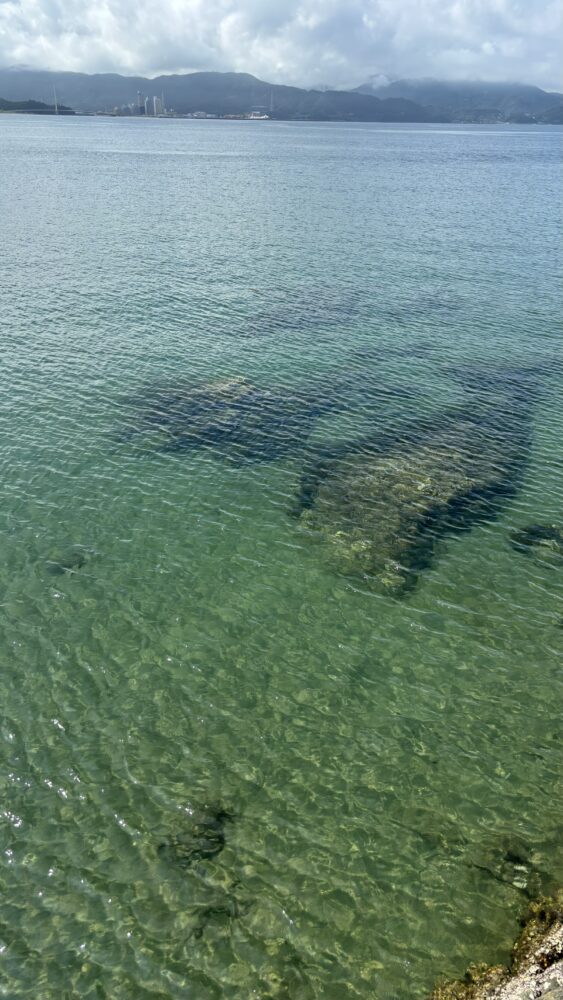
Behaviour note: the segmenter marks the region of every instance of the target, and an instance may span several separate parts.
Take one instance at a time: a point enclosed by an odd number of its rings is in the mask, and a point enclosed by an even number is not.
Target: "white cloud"
[[[522,80],[551,88],[563,87],[558,48],[563,26],[563,6],[559,0],[293,0],[99,0],[0,0],[0,65],[22,64],[40,68],[151,74],[207,69],[247,71],[276,82],[310,85],[323,81],[338,86],[352,86],[373,75],[454,77]]]

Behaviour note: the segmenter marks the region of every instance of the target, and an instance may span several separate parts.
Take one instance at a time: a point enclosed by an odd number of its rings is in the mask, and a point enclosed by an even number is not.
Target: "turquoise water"
[[[560,129],[41,119],[4,116],[0,121],[2,303],[0,412],[2,475],[1,652],[0,996],[45,999],[64,997],[325,1000],[423,998],[438,977],[460,975],[471,961],[506,960],[527,895],[562,882],[563,559],[550,547],[513,547],[510,532],[535,524],[563,526],[560,288]],[[479,414],[491,398],[518,456],[506,489],[462,531],[439,532],[432,554],[404,594],[388,593],[365,573],[343,572],[307,521],[302,484],[326,454],[354,455],[360,443],[457,412]],[[250,428],[238,415],[224,433],[222,407],[200,401],[199,387],[227,379],[254,388]],[[178,414],[169,399],[195,392],[200,404]]]

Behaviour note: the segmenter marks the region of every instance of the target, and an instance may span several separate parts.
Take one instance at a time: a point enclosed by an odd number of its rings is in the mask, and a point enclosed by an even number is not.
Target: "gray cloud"
[[[247,71],[274,82],[312,86],[323,82],[338,86],[353,86],[373,75],[520,80],[553,89],[563,87],[559,48],[563,25],[563,6],[559,0],[321,0],[95,0],[0,0],[0,64],[87,71],[112,71],[148,75],[206,69]]]

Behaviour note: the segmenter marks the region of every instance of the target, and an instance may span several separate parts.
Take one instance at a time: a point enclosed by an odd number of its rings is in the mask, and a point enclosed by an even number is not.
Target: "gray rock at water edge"
[[[563,1000],[563,889],[551,896],[542,898],[531,904],[522,923],[522,929],[513,949],[510,967],[498,966],[478,966],[470,968],[463,980],[440,984],[433,991],[430,1000]]]

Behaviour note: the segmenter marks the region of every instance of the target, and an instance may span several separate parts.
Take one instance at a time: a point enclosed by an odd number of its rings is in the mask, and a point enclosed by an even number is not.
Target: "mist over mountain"
[[[356,92],[384,99],[399,98],[410,100],[430,111],[435,110],[453,120],[473,120],[496,114],[500,118],[506,120],[529,117],[549,120],[557,117],[556,112],[559,107],[563,112],[563,94],[546,91],[538,87],[519,83],[502,83],[475,81],[442,81],[434,79],[402,79],[387,84],[376,81],[367,83],[357,88]]]
[[[275,83],[312,89],[327,81],[334,90],[351,89],[379,73],[393,79],[434,77],[441,79],[525,80],[546,89],[563,90],[561,42],[563,31],[563,4],[558,0],[406,0],[324,0],[162,0],[105,0],[101,3],[73,0],[0,0],[0,66],[19,64],[34,68],[78,72],[154,76],[208,71],[249,73]]]

